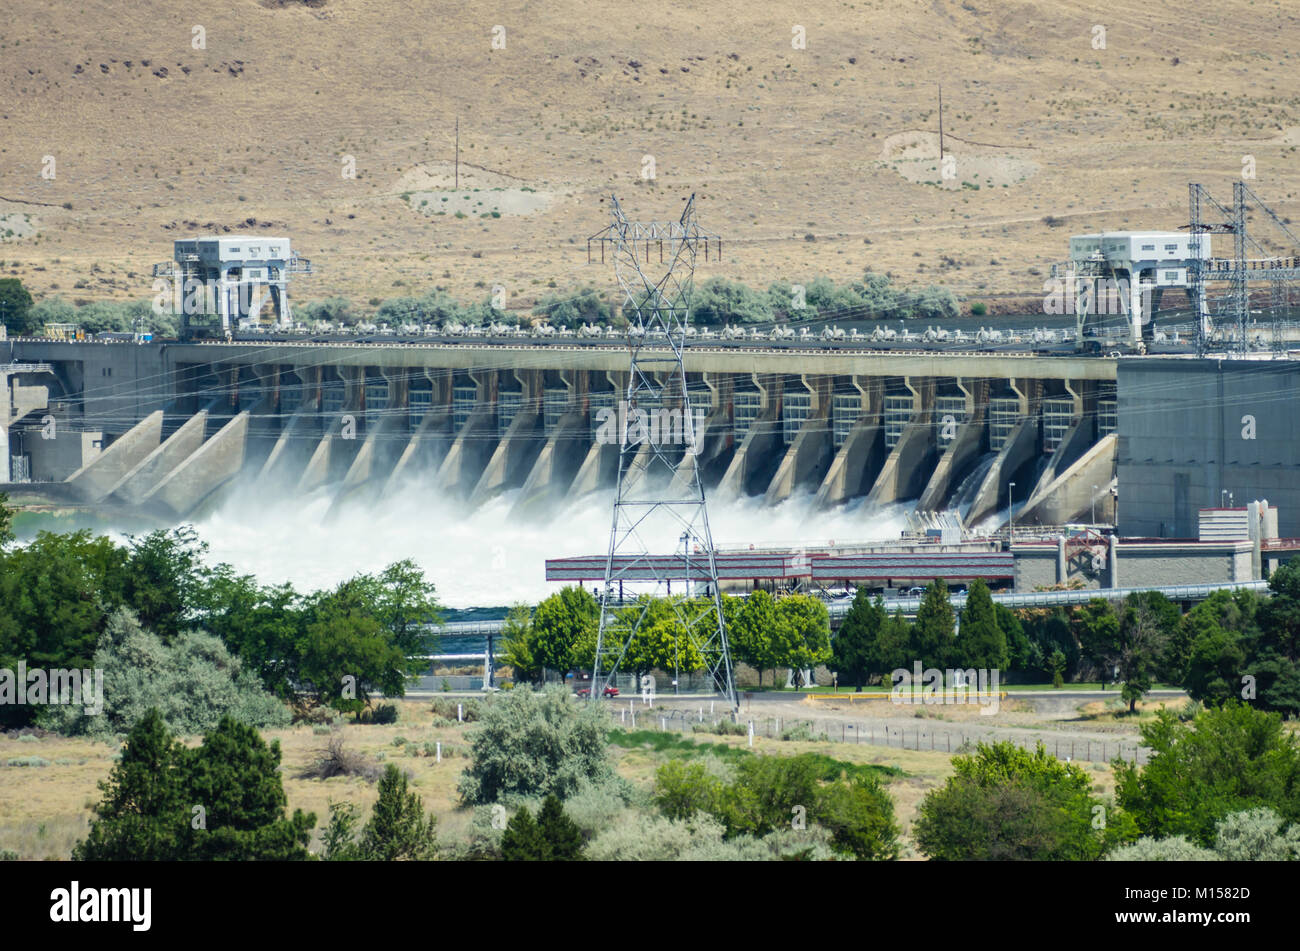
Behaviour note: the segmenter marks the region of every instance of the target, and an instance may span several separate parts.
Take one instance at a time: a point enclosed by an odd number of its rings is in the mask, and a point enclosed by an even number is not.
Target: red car
[[[603,697],[608,698],[616,697],[620,694],[618,688],[614,686],[605,686],[603,693]],[[581,698],[589,697],[590,693],[590,687],[577,690],[577,696]]]

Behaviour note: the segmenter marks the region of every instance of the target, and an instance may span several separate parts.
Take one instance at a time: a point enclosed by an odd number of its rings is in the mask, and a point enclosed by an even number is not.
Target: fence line
[[[770,716],[754,718],[742,717],[738,722],[752,725],[754,737],[769,739],[798,739],[859,745],[878,745],[905,750],[957,753],[980,742],[1006,741],[1033,753],[1040,743],[1048,754],[1062,761],[1109,762],[1118,759],[1142,765],[1147,762],[1150,750],[1133,741],[1051,736],[1020,736],[989,731],[968,731],[959,729],[868,723],[856,724],[841,720],[819,721]],[[617,726],[626,729],[649,729],[707,737],[726,718],[708,714],[704,707],[693,709],[671,709],[645,705],[638,699],[634,704],[635,714],[629,719],[629,707],[611,711]],[[695,728],[706,724],[711,730],[696,732]]]

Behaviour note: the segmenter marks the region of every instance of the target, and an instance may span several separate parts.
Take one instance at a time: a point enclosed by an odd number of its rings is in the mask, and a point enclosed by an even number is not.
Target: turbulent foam
[[[218,510],[194,523],[213,561],[225,561],[265,583],[288,581],[300,590],[328,587],[359,572],[376,571],[395,560],[411,558],[424,569],[445,605],[456,608],[538,601],[559,587],[545,580],[545,558],[596,554],[608,551],[612,495],[603,493],[557,508],[546,521],[528,522],[510,514],[517,493],[504,494],[469,512],[462,502],[441,498],[427,488],[411,485],[379,502],[346,503],[329,512],[333,496],[326,490],[295,498],[259,496],[251,487],[236,492]],[[767,508],[758,498],[708,505],[714,543],[720,547],[776,546],[805,547],[897,539],[913,503],[873,510],[859,502],[828,512],[815,511],[809,494]],[[658,551],[670,553],[678,547],[679,528],[666,523],[661,533],[645,538]]]

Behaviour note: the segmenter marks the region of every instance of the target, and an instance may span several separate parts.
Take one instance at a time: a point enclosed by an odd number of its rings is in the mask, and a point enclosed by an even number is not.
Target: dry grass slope
[[[36,292],[84,299],[149,296],[149,269],[180,235],[249,228],[288,233],[321,273],[298,287],[299,300],[342,293],[364,302],[439,284],[466,298],[504,284],[519,307],[551,284],[610,283],[609,270],[586,265],[584,237],[607,223],[602,196],[617,190],[637,217],[668,217],[695,190],[703,223],[724,235],[726,257],[707,272],[764,284],[777,278],[853,277],[866,265],[909,282],[944,282],[965,294],[1034,293],[1069,230],[1179,225],[1189,179],[1225,189],[1250,154],[1258,166],[1257,190],[1286,215],[1294,213],[1300,126],[1293,45],[1300,13],[1288,0],[1171,0],[1155,5],[1103,0],[1083,8],[1063,0],[812,0],[695,6],[506,0],[487,11],[439,0],[223,0],[105,5],[7,0],[0,25],[0,216],[31,214],[36,231],[0,241],[0,275],[22,277]],[[944,82],[945,128],[957,180],[935,185],[936,84]],[[445,178],[458,115],[464,178],[454,204]],[[639,178],[647,154],[655,159],[655,181]],[[792,49],[793,26],[806,30],[806,49]],[[491,49],[496,26],[504,27],[505,49]],[[1094,49],[1095,27],[1105,27],[1105,49]],[[350,155],[357,177],[341,174]]]

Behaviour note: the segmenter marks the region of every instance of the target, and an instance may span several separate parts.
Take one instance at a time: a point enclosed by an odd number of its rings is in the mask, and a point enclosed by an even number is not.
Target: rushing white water
[[[474,510],[414,485],[382,501],[347,504],[330,513],[332,494],[326,491],[295,498],[261,496],[254,487],[243,487],[212,514],[194,522],[201,538],[209,544],[211,561],[225,561],[265,583],[288,581],[301,591],[330,586],[357,573],[376,571],[398,559],[412,558],[437,586],[440,601],[452,608],[538,601],[560,587],[545,580],[545,559],[562,556],[602,554],[608,550],[612,492],[556,509],[548,522],[528,522],[511,515],[516,493],[505,494]],[[804,495],[770,508],[759,498],[708,505],[712,533],[717,547],[777,546],[804,547],[897,539],[914,502],[870,510],[860,501],[829,512],[814,511],[811,495]],[[661,536],[646,539],[666,554],[677,549],[679,530],[667,523]]]

